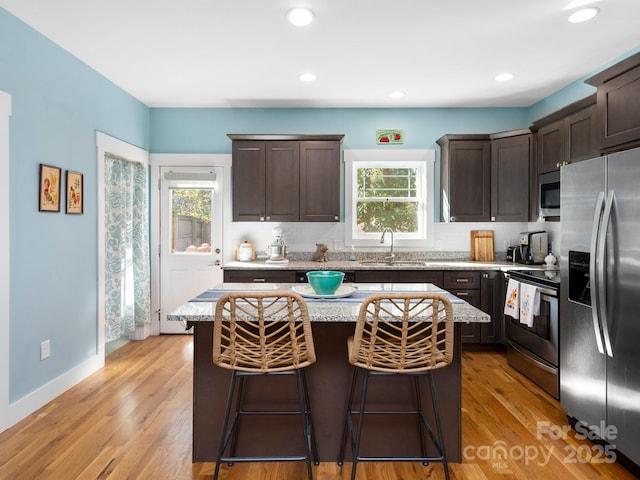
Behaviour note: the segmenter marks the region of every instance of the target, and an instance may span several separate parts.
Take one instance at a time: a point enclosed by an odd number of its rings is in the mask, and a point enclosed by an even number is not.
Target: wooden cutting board
[[[491,230],[473,230],[470,232],[471,260],[474,261],[494,261],[495,257],[494,250],[494,232]]]

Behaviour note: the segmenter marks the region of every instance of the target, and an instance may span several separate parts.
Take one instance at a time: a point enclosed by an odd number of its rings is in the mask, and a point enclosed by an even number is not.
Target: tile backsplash
[[[559,257],[560,245],[560,222],[502,223],[440,223],[433,223],[431,246],[403,247],[401,241],[396,241],[394,248],[397,254],[402,254],[405,259],[417,258],[442,259],[468,259],[470,255],[470,230],[494,230],[496,259],[504,259],[507,246],[517,244],[520,232],[525,231],[546,230],[549,234],[549,240],[552,252]],[[289,258],[296,260],[298,255],[305,257],[308,252],[314,252],[316,243],[324,243],[328,245],[330,258],[336,260],[348,259],[352,251],[351,246],[344,244],[345,223],[287,223],[235,222],[230,224],[225,236],[225,249],[229,254],[226,259],[232,261],[236,245],[246,240],[254,244],[258,255],[264,255],[272,238],[272,230],[277,227],[282,229],[284,241],[289,251]],[[358,247],[354,249],[358,258],[370,253],[375,254],[388,250],[388,244],[378,247]]]

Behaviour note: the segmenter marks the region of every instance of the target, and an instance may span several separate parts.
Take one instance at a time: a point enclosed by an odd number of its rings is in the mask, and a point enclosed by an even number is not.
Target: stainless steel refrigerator
[[[587,426],[637,465],[640,463],[640,148],[625,151],[561,167],[561,260],[560,359],[560,401],[568,415],[579,421],[583,430]]]

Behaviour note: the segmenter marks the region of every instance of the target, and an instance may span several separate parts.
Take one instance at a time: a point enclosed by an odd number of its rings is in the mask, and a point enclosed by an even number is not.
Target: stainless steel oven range
[[[558,348],[559,344],[558,331],[559,313],[558,294],[560,283],[559,271],[550,270],[529,270],[525,271],[510,271],[506,274],[508,283],[509,278],[538,287],[540,294],[540,310],[538,315],[534,316],[533,323],[531,327],[510,316],[505,316],[505,330],[507,341],[507,355],[508,363],[533,381],[555,398],[559,399],[559,378],[558,369],[559,361]]]

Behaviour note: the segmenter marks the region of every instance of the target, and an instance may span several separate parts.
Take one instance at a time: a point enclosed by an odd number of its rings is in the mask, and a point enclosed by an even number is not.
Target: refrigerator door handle
[[[604,192],[599,192],[597,197],[592,226],[590,252],[591,252],[589,270],[592,306],[591,310],[597,348],[601,355],[605,354],[602,336],[602,331],[600,323],[600,307],[599,303],[600,299],[599,292],[600,288],[598,284],[597,265],[596,259],[602,214],[604,203]]]
[[[614,190],[609,190],[607,196],[598,239],[598,260],[599,265],[598,278],[598,291],[600,315],[602,331],[606,353],[609,357],[613,357],[613,353],[611,343],[608,325],[608,313],[606,291],[606,265],[605,265],[607,249],[607,234],[609,227],[611,216],[611,212],[615,198]]]

